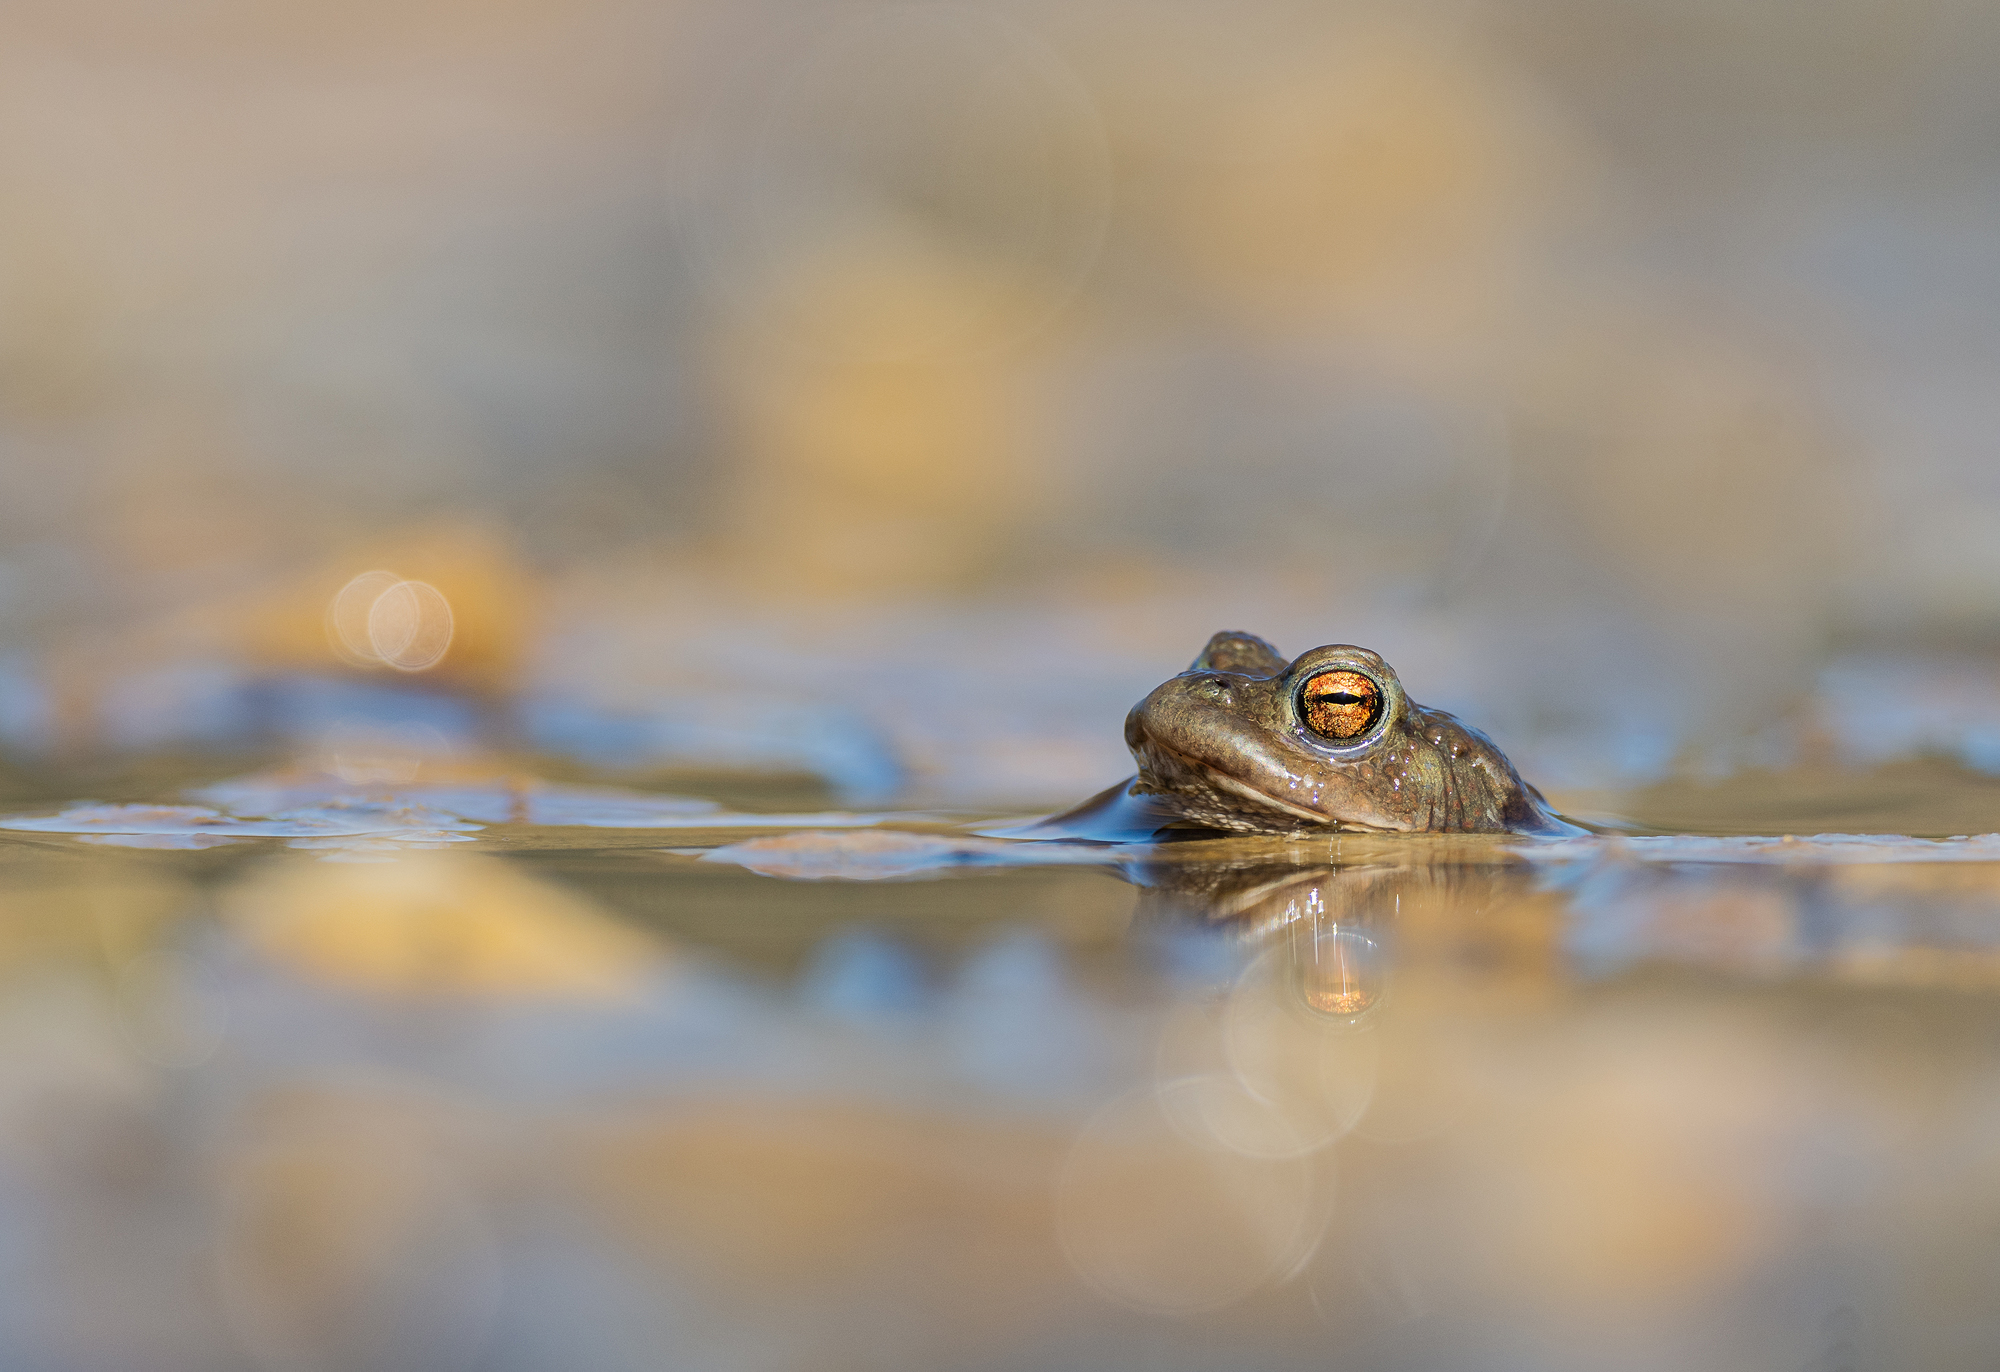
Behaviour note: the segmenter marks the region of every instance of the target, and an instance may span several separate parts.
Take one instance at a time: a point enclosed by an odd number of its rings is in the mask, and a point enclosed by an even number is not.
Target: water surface
[[[488,767],[356,782],[298,771],[155,785],[109,804],[18,803],[0,831],[0,1201],[6,1366],[147,1368],[961,1368],[1973,1366],[2000,1340],[2000,1175],[2000,823],[1994,782],[1942,763],[1904,762],[1870,773],[1779,774],[1583,801],[1620,808],[1620,827],[1586,841],[1376,836],[1024,845],[978,837],[994,814],[832,811],[750,791],[669,797]]]

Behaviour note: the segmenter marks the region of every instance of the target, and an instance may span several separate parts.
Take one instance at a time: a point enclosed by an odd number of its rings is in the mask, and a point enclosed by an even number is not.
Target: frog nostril
[[[1198,679],[1191,688],[1194,694],[1204,699],[1221,704],[1233,704],[1233,694],[1228,684],[1223,678],[1215,676],[1207,676]]]

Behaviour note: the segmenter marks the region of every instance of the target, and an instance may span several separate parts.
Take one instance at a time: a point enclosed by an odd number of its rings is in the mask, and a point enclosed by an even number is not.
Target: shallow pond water
[[[1396,836],[1029,845],[978,836],[995,815],[831,811],[749,787],[673,798],[487,767],[346,781],[297,770],[123,792],[116,804],[16,803],[0,819],[0,1366],[164,1369],[1986,1367],[2000,1337],[2000,785],[1943,763],[1903,762],[1868,773],[1802,772],[1567,801],[1608,828],[1580,841]]]

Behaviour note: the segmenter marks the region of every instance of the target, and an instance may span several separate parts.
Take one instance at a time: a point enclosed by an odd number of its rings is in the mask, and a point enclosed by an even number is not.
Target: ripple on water
[[[1557,839],[1524,843],[1513,850],[1534,861],[1561,862],[1624,858],[1666,863],[1829,863],[1852,864],[1962,862],[2000,862],[2000,832],[1935,839],[1902,835],[1827,833],[1762,837],[1720,837],[1685,835],[1622,836]]]
[[[1025,843],[975,837],[883,830],[842,832],[803,832],[745,840],[705,852],[702,861],[735,864],[768,876],[813,880],[879,880],[959,868],[1084,864],[1108,864],[1118,857],[1104,846],[1049,843]]]
[[[840,829],[871,827],[895,816],[838,812],[759,814],[730,811],[707,799],[605,787],[564,785],[521,776],[494,776],[467,781],[372,785],[312,772],[285,771],[249,776],[194,789],[188,796],[206,804],[71,804],[54,815],[0,817],[0,830],[71,835],[103,846],[195,850],[245,838],[282,838],[350,860],[367,853],[461,842],[493,825],[512,824],[552,828],[646,830]]]

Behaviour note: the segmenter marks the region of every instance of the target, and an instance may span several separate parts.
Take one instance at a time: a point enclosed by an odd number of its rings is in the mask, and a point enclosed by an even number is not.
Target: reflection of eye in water
[[[1387,981],[1387,956],[1378,941],[1358,931],[1334,926],[1311,925],[1303,936],[1294,936],[1288,949],[1291,962],[1290,988],[1306,1008],[1319,1015],[1352,1021],[1375,1008],[1382,1001]]]

